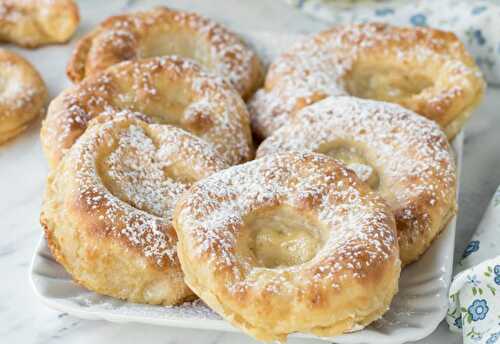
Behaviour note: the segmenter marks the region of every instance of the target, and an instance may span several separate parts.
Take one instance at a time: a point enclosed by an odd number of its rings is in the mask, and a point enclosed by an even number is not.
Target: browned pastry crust
[[[397,289],[400,270],[400,263],[394,218],[385,202],[356,177],[354,173],[335,160],[321,154],[309,153],[303,154],[286,153],[278,155],[272,155],[219,172],[195,184],[179,201],[174,214],[174,226],[179,238],[178,253],[186,282],[201,299],[230,322],[256,338],[263,341],[285,340],[288,334],[296,331],[312,333],[321,336],[332,336],[361,328],[378,318],[386,311]]]
[[[173,209],[179,196],[187,190],[192,183],[228,166],[208,143],[181,129],[166,125],[149,125],[144,122],[130,118],[123,118],[94,125],[85,132],[49,177],[42,209],[41,221],[52,253],[78,283],[93,291],[133,302],[170,305],[178,303],[194,295],[184,283],[176,251],[177,236],[172,225]]]
[[[103,70],[111,65],[127,60],[157,56],[176,55],[193,59],[209,70],[227,78],[241,95],[245,98],[249,97],[260,84],[262,77],[261,65],[257,56],[252,50],[242,43],[236,35],[217,23],[193,13],[177,11],[164,7],[158,7],[151,10],[110,17],[103,22],[94,30],[81,39],[74,51],[67,68],[68,77],[74,82],[82,81],[87,76]]]
[[[457,209],[456,198],[457,179],[453,155],[445,135],[435,123],[396,104],[361,99],[350,97],[330,97],[303,109],[287,124],[263,141],[258,150],[257,157],[288,151],[312,151],[325,154],[343,160],[363,178],[386,200],[395,215],[398,233],[401,259],[404,265],[412,262],[419,258],[455,214]]]
[[[152,122],[172,124],[183,128],[213,144],[217,151],[231,164],[241,163],[252,158],[254,153],[248,114],[244,103],[238,94],[225,79],[204,71],[194,62],[173,56],[123,62],[113,66],[103,72],[92,75],[73,87],[65,91],[53,100],[49,106],[47,117],[43,124],[41,134],[43,147],[51,167],[55,167],[66,151],[85,130],[90,120],[98,115],[109,114],[108,118],[113,118],[123,110],[138,112]]]
[[[16,54],[0,48],[0,71],[1,75],[0,98],[0,144],[12,139],[26,129],[29,123],[44,113],[47,95],[47,89],[40,75],[32,65],[27,60]]]
[[[35,48],[43,45],[66,42],[73,34],[78,26],[79,22],[79,12],[76,3],[72,0],[0,0],[0,40],[14,43],[27,48]]]
[[[253,127],[257,135],[264,138],[283,125],[302,108],[329,96],[348,95],[397,103],[437,122],[451,139],[458,133],[484,93],[485,85],[478,68],[457,37],[452,33],[429,28],[405,28],[376,23],[339,26],[302,40],[275,60],[268,71],[264,87],[256,93],[250,103]]]

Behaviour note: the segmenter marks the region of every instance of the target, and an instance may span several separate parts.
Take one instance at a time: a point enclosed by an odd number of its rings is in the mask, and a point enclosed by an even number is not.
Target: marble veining
[[[211,343],[218,344],[241,343],[255,343],[248,337],[240,334],[131,324],[118,324],[80,319],[48,308],[38,301],[32,291],[28,278],[28,269],[32,254],[41,232],[38,222],[39,211],[47,169],[43,158],[39,141],[40,121],[32,126],[28,132],[0,148],[0,229],[3,235],[0,244],[0,338],[2,343],[63,343],[67,344],[88,343],[116,343],[123,344],[140,342],[173,344],[178,343]],[[251,0],[192,0],[148,1],[118,0],[111,1],[83,0],[80,3],[82,24],[77,33],[79,37],[108,15],[139,8],[148,8],[160,4],[199,12],[241,32],[256,30],[295,33],[315,32],[326,26],[322,22],[308,17],[280,1],[274,0],[255,1]],[[482,105],[467,126],[460,191],[460,210],[457,229],[456,258],[461,254],[466,243],[479,222],[483,212],[500,180],[500,156],[497,144],[500,126],[497,116],[500,105],[500,89],[489,89]],[[68,46],[56,46],[30,51],[8,46],[12,50],[19,52],[33,62],[42,73],[52,97],[69,85],[68,81],[61,82],[70,48],[76,43],[74,38]],[[419,342],[429,344],[447,343],[458,344],[462,339],[448,331],[443,322],[433,335]],[[313,340],[291,339],[289,343],[321,343]]]

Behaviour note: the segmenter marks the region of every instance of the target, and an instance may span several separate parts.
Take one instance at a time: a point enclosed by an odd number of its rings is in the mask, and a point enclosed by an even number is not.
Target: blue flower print
[[[469,243],[465,249],[464,253],[463,254],[463,258],[465,258],[467,257],[474,252],[478,251],[480,244],[481,243],[477,240],[474,240],[470,242]]]
[[[482,46],[483,45],[487,42],[486,41],[483,35],[481,30],[474,30],[473,33],[473,35],[476,40],[478,44]]]
[[[471,333],[470,339],[476,342],[477,342],[481,341],[482,337],[482,334],[480,333],[473,333],[472,335]]]
[[[454,324],[457,328],[462,329],[462,317],[461,315],[454,320]]]
[[[487,10],[487,7],[483,5],[481,6],[477,6],[473,8],[471,12],[473,16],[474,15],[480,15],[478,14],[482,13]]]
[[[387,8],[387,7],[385,8],[380,8],[375,10],[375,15],[381,17],[386,16],[392,14],[394,14],[394,10],[391,8]]]
[[[472,285],[476,287],[478,287],[481,283],[481,281],[477,279],[477,276],[475,275],[467,275],[467,282]]]
[[[489,310],[489,308],[487,305],[487,301],[484,299],[477,299],[473,301],[473,302],[467,309],[472,321],[484,320]]]
[[[485,344],[494,344],[498,342],[500,338],[500,330],[499,332],[493,333],[488,339]]]
[[[427,17],[423,14],[415,14],[410,18],[410,22],[415,26],[427,26]]]
[[[494,280],[497,285],[500,285],[500,265],[496,265],[493,270],[495,275]]]

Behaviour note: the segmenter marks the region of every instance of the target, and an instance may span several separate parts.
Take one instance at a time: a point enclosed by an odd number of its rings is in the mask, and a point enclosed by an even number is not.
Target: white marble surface
[[[98,321],[83,320],[48,309],[35,298],[28,281],[28,269],[33,250],[40,235],[38,217],[46,170],[38,138],[39,122],[26,133],[0,149],[0,229],[3,239],[0,244],[0,343],[63,343],[67,344],[88,343],[136,343],[140,341],[151,343],[253,343],[251,339],[243,335],[210,331],[191,330],[129,324],[115,324]],[[117,0],[111,1],[84,0],[80,2],[82,21],[78,34],[82,34],[110,14],[120,12],[130,8],[147,8],[159,3],[200,12],[219,21],[236,30],[246,32],[253,30],[297,33],[302,32],[314,32],[326,26],[322,23],[307,17],[277,0],[206,0],[132,1]],[[490,89],[483,104],[467,127],[464,155],[463,174],[461,178],[460,209],[457,232],[456,255],[460,255],[466,242],[475,228],[495,188],[500,182],[500,155],[497,146],[500,136],[500,121],[496,118],[500,104],[500,90]],[[20,52],[40,68],[53,96],[68,84],[60,82],[69,51],[67,47],[52,47],[32,52],[8,47]],[[460,338],[449,333],[443,323],[432,336],[418,342],[422,344],[461,343]],[[290,340],[291,343],[314,343],[310,340]]]

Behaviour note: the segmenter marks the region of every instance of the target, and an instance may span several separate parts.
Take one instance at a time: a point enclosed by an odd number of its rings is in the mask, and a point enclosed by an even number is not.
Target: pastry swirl
[[[302,40],[275,60],[269,69],[263,88],[257,92],[250,102],[253,127],[257,135],[264,138],[283,125],[302,108],[329,96],[353,96],[397,103],[437,122],[451,140],[458,133],[484,93],[485,85],[479,69],[458,38],[452,33],[429,28],[405,28],[376,23],[339,26]]]
[[[4,49],[0,49],[0,70],[1,75],[0,98],[0,144],[13,138],[26,129],[30,122],[44,114],[47,97],[47,90],[44,82],[40,75],[32,65],[25,59],[15,53],[8,51]]]
[[[354,173],[335,160],[320,154],[309,153],[303,154],[286,153],[269,156],[224,170],[196,183],[179,201],[174,214],[174,225],[179,238],[178,253],[187,284],[206,303],[234,325],[261,341],[285,340],[288,334],[296,331],[313,333],[320,336],[332,336],[367,325],[385,312],[397,290],[400,264],[394,218],[385,202],[356,177]]]
[[[419,115],[396,104],[346,97],[330,97],[303,109],[289,123],[278,130],[260,145],[257,155],[261,157],[265,155],[291,151],[322,153],[344,161],[351,168],[387,201],[396,217],[401,258],[403,264],[411,263],[425,252],[439,232],[444,229],[457,210],[456,199],[457,178],[453,155],[445,135],[435,123]]]
[[[219,75],[226,77],[240,94],[245,98],[249,97],[260,84],[262,77],[261,66],[257,55],[234,34],[222,26],[197,14],[173,10],[165,7],[157,7],[151,10],[110,17],[103,22],[94,30],[81,39],[74,51],[67,68],[67,74],[72,81],[77,82],[90,75],[103,70],[111,65],[127,60],[169,55],[176,55],[193,59],[206,68]]]
[[[66,42],[73,34],[77,29],[79,22],[79,13],[78,8],[73,0],[0,0],[0,40],[14,43],[27,48],[35,48],[43,45]]]
[[[43,147],[50,166],[55,167],[66,151],[86,129],[89,121],[95,117],[110,114],[104,117],[112,118],[123,112],[138,112],[148,121],[178,126],[213,144],[216,150],[231,164],[241,163],[253,157],[253,146],[248,112],[244,103],[238,94],[225,79],[204,71],[194,62],[173,56],[122,62],[102,72],[91,76],[63,92],[50,103],[46,120],[43,124],[41,134]]]
[[[52,253],[78,283],[93,291],[133,302],[170,305],[178,303],[193,295],[183,281],[183,276],[176,253],[177,238],[172,223],[173,210],[180,195],[187,190],[192,183],[228,166],[211,145],[183,130],[167,125],[150,125],[128,117],[96,124],[85,132],[49,177],[42,209],[41,221]]]

